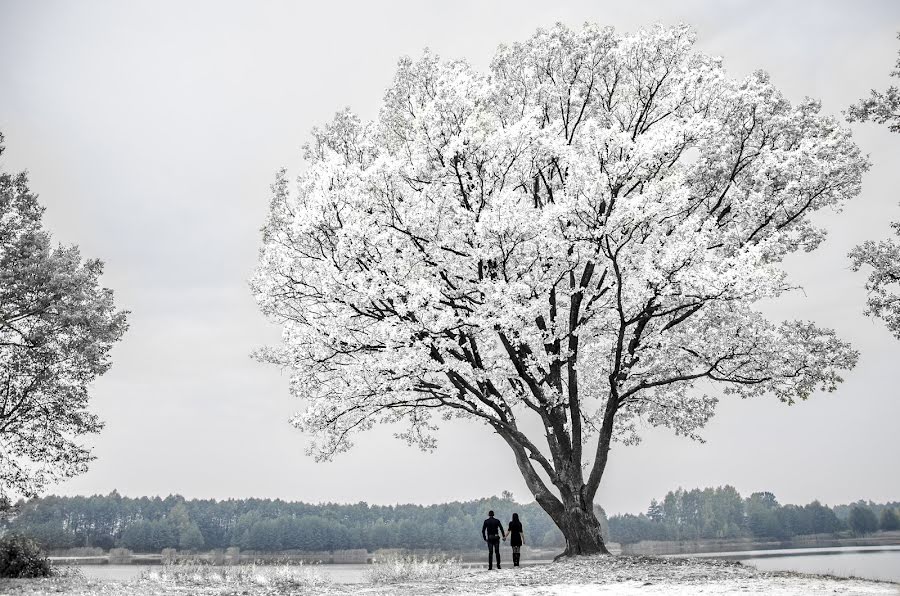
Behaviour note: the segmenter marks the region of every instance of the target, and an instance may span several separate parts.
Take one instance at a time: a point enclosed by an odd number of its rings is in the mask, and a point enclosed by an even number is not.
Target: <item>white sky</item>
[[[700,49],[721,56],[735,78],[763,68],[793,101],[808,95],[822,99],[825,113],[837,114],[873,88],[886,88],[899,45],[900,3],[890,0],[780,2],[755,0],[423,2],[37,2],[0,0],[0,125],[8,147],[0,163],[5,171],[27,170],[46,210],[46,224],[60,242],[80,244],[85,255],[106,261],[105,284],[116,291],[118,304],[132,311],[130,332],[114,351],[113,369],[96,384],[93,404],[108,426],[94,442],[97,459],[89,473],[50,489],[61,494],[107,493],[114,488],[129,496],[179,493],[189,497],[267,497],[318,502],[427,503],[474,498],[510,490],[522,501],[531,500],[507,447],[482,427],[458,422],[441,432],[442,447],[432,455],[409,449],[384,428],[360,438],[354,451],[322,465],[303,455],[306,438],[286,422],[299,405],[288,395],[286,374],[248,358],[252,348],[277,341],[279,332],[259,315],[246,283],[254,265],[274,174],[282,165],[297,173],[308,131],[347,104],[368,119],[374,116],[399,56],[430,49],[486,68],[497,44],[525,39],[538,27],[562,21],[576,27],[588,19],[629,31],[645,24],[687,22],[698,28]],[[854,126],[856,140],[874,162],[861,195],[841,214],[820,217],[832,231],[822,250],[790,258],[789,269],[805,290],[769,309],[774,317],[810,319],[835,328],[861,351],[861,360],[839,391],[788,408],[771,398],[748,401],[724,399],[701,444],[651,430],[642,446],[615,448],[597,500],[611,512],[638,511],[670,489],[733,484],[743,493],[770,489],[784,502],[900,499],[897,370],[900,346],[879,323],[862,317],[865,275],[850,273],[845,253],[860,240],[889,236],[889,220],[899,220],[900,136],[872,124]]]

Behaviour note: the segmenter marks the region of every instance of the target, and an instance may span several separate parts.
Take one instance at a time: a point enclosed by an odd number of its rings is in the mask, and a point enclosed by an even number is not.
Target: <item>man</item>
[[[497,569],[501,569],[500,562],[500,552],[499,548],[501,535],[506,539],[506,534],[500,521],[494,517],[494,511],[488,511],[488,518],[483,522],[482,533],[483,539],[488,543],[489,559],[489,570],[493,569],[493,558],[496,553]]]

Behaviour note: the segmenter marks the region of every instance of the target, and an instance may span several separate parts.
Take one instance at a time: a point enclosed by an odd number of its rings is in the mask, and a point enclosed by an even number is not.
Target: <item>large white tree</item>
[[[592,505],[614,442],[634,443],[642,426],[665,426],[691,438],[711,418],[720,395],[752,396],[768,394],[789,403],[840,383],[839,371],[854,366],[857,354],[831,331],[805,321],[770,322],[753,305],[792,288],[779,264],[788,253],[814,250],[825,237],[808,216],[857,195],[866,162],[844,128],[811,99],[792,106],[761,71],[739,81],[727,77],[719,60],[693,50],[694,35],[688,27],[655,27],[624,35],[590,24],[576,32],[562,25],[539,31],[525,43],[500,47],[487,74],[462,61],[443,61],[429,52],[417,60],[403,59],[375,122],[364,122],[347,110],[314,134],[305,152],[307,164],[293,193],[283,171],[276,180],[253,289],[263,311],[283,326],[283,342],[260,356],[291,371],[291,391],[307,403],[293,423],[318,437],[310,449],[323,460],[350,448],[352,435],[380,422],[407,423],[401,438],[426,449],[436,446],[433,432],[441,419],[468,418],[496,432],[508,445],[531,492],[567,537],[567,554],[607,552]],[[521,422],[529,414],[541,422],[544,433],[529,436]]]
[[[878,241],[867,241],[856,247],[850,253],[853,269],[858,270],[867,267],[871,269],[866,285],[868,296],[865,314],[882,319],[894,336],[900,339],[900,222],[893,222],[892,226],[898,238]],[[872,90],[869,97],[850,107],[846,118],[851,122],[859,122],[872,121],[888,125],[891,132],[900,132],[900,90],[893,85],[883,92]],[[900,57],[898,57],[892,77],[900,78]]]

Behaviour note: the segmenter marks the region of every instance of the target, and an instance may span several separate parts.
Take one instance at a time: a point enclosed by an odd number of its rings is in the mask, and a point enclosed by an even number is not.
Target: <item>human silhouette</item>
[[[489,555],[489,570],[493,569],[493,561],[494,555],[496,555],[497,569],[501,569],[500,560],[500,552],[499,547],[501,534],[505,540],[506,534],[500,521],[494,517],[494,511],[488,511],[488,518],[483,522],[482,533],[483,539],[487,542]]]
[[[524,545],[524,533],[522,524],[517,513],[513,513],[512,518],[507,527],[508,535],[510,538],[510,544],[512,548],[513,567],[520,566],[520,550],[522,545]]]

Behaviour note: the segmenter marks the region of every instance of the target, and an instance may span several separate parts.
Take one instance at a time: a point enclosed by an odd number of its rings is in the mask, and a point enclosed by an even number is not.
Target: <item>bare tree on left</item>
[[[94,455],[83,443],[84,436],[101,431],[104,423],[88,409],[90,384],[111,367],[110,350],[127,329],[126,311],[116,309],[112,291],[99,285],[104,263],[95,259],[83,259],[77,246],[52,245],[51,234],[42,227],[43,208],[28,187],[27,173],[11,174],[0,169],[0,498],[13,494],[35,496],[48,484],[85,472]],[[0,134],[0,154],[3,138]]]

